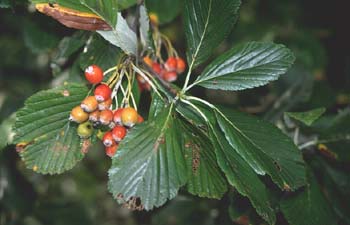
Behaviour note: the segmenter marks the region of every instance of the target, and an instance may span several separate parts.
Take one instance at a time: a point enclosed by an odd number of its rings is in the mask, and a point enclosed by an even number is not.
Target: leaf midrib
[[[236,73],[243,73],[245,71],[254,69],[258,69],[259,67],[263,67],[270,64],[277,62],[279,61],[274,59],[274,61],[270,61],[269,63],[257,65],[252,67],[242,69],[230,72],[230,73],[221,74],[217,75],[217,74],[205,77],[205,78],[197,80],[199,81],[194,82],[194,84],[198,84],[204,82],[206,82],[213,79],[222,77],[227,76],[233,75],[234,76],[238,74]],[[270,75],[267,77],[271,77]]]
[[[197,48],[195,52],[192,56],[192,60],[189,71],[192,71],[193,66],[199,52],[199,49],[200,51],[205,35],[206,37],[207,30],[209,23],[211,15],[212,7],[212,0],[210,0],[208,11],[208,16],[206,20],[205,27],[204,25],[204,30],[199,43]]]
[[[173,102],[170,106],[169,112],[162,128],[161,129],[160,135],[154,140],[158,141],[163,135],[163,133],[166,128],[168,124],[169,119],[171,116],[174,103],[173,105]],[[145,173],[147,172],[150,165],[150,161],[151,161],[154,154],[154,152],[153,150],[151,155],[150,153],[150,157],[145,161],[147,162],[145,168],[141,174],[143,174],[139,177],[144,177]],[[144,181],[141,178],[137,183],[136,187],[137,185],[138,187],[140,183]],[[135,193],[138,192],[139,188],[137,188],[135,192]]]

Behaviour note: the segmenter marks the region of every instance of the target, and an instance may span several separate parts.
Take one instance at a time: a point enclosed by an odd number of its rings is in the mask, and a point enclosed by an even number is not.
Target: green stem
[[[187,71],[185,82],[181,92],[183,93],[181,94],[185,94],[188,88],[187,89],[191,75],[193,69],[194,63],[195,60],[193,59],[190,65],[188,72]]]

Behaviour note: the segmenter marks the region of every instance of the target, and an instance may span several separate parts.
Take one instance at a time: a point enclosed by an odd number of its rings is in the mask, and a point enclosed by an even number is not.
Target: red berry
[[[108,133],[107,131],[104,135],[102,140],[104,145],[107,147],[110,147],[116,144],[113,138],[112,133],[110,130]]]
[[[105,101],[98,104],[98,109],[102,111],[102,110],[106,110],[109,109],[112,104],[112,99],[110,98]]]
[[[177,59],[174,57],[169,57],[166,62],[165,65],[164,65],[167,71],[176,71],[177,69]]]
[[[138,75],[137,78],[138,82],[142,84],[146,83],[147,82],[142,76]]]
[[[182,58],[178,57],[177,59],[176,57],[177,63],[177,68],[176,70],[178,74],[179,74],[183,73],[186,69],[186,63]]]
[[[151,86],[148,82],[144,84],[143,85],[143,89],[149,91],[151,90]]]
[[[103,78],[103,72],[101,68],[99,66],[95,65],[90,65],[92,66],[87,67],[85,71],[85,76],[89,83],[93,84],[97,84],[101,82],[102,82]]]
[[[161,74],[162,68],[160,64],[156,62],[153,62],[152,67],[153,71],[157,74],[159,74],[157,75]]]
[[[118,148],[118,144],[114,144],[114,145],[105,148],[105,152],[107,156],[112,157],[114,156]]]
[[[122,121],[121,117],[123,110],[123,108],[118,108],[120,109],[117,109],[114,113],[113,119],[114,123],[118,125],[122,125]]]
[[[99,122],[100,121],[102,125],[108,125],[112,122],[113,118],[113,112],[111,110],[107,109],[100,112]]]
[[[173,82],[177,80],[177,76],[178,76],[176,72],[172,71],[173,72],[166,72],[163,77],[164,80],[168,82]]]
[[[160,78],[164,79],[164,77],[165,73],[169,72],[165,69],[161,69],[161,71],[159,75]]]
[[[128,126],[126,127],[131,127],[135,125],[137,123],[138,119],[138,115],[137,111],[133,108],[129,107],[125,108],[124,108],[122,113],[121,116],[123,125]]]
[[[98,103],[95,97],[93,96],[89,96],[83,100],[81,104],[81,107],[84,111],[89,113],[95,111],[97,109],[98,105]]]
[[[97,86],[94,92],[95,97],[98,102],[103,102],[111,98],[112,91],[108,85],[104,84],[101,84]]]
[[[121,142],[119,141],[123,140],[126,135],[127,131],[125,127],[123,126],[117,126],[115,127],[114,127],[112,131],[112,135],[114,139],[117,142]]]

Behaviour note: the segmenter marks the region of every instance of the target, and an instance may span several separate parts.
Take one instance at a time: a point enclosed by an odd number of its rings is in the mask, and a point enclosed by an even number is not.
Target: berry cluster
[[[90,84],[96,85],[93,96],[89,96],[84,99],[79,106],[73,108],[70,115],[70,120],[79,124],[77,131],[78,135],[83,139],[90,138],[95,128],[102,128],[98,131],[102,132],[102,135],[97,135],[102,138],[103,143],[106,147],[105,151],[108,156],[112,157],[115,153],[118,147],[118,143],[123,140],[127,133],[127,130],[134,126],[137,123],[143,122],[143,118],[139,115],[135,109],[130,107],[120,108],[114,111],[111,110],[112,106],[112,90],[108,85],[101,83],[103,79],[103,72],[101,68],[95,65],[90,65],[85,71],[85,77]],[[103,134],[102,129],[106,132]]]
[[[129,129],[133,127],[136,124],[142,123],[144,120],[137,112],[134,108],[128,107],[126,108],[120,108],[114,111],[111,124],[112,122],[111,130],[107,131],[104,135],[102,139],[104,146],[105,144],[106,150],[106,154],[111,157],[114,155],[118,147],[119,142],[123,140],[127,133]]]
[[[182,58],[178,57],[169,57],[165,63],[160,63],[156,60],[152,60],[149,56],[145,56],[143,59],[144,63],[155,72],[158,76],[160,78],[167,82],[173,82],[177,80],[178,76],[179,75],[183,73],[186,69],[186,63]],[[140,76],[137,77],[141,90],[150,90],[150,87],[148,83]]]
[[[137,113],[137,103],[132,89],[137,81],[141,90],[153,90],[157,92],[160,83],[158,83],[159,79],[168,82],[173,82],[177,80],[178,76],[186,70],[186,63],[178,54],[172,45],[171,41],[164,35],[160,33],[156,25],[154,25],[154,32],[153,36],[155,51],[143,52],[143,63],[139,64],[134,62],[132,58],[122,57],[116,65],[104,71],[97,65],[92,65],[85,69],[85,79],[94,86],[89,93],[93,91],[93,96],[89,94],[79,105],[72,109],[70,116],[70,120],[79,124],[77,132],[81,139],[89,139],[97,129],[96,136],[101,139],[105,147],[105,151],[108,156],[112,157],[117,150],[119,143],[123,140],[127,133],[135,124],[143,122],[143,118]],[[104,79],[108,74],[108,79],[103,83]],[[166,55],[166,60],[163,59],[163,55]],[[149,73],[151,69],[154,73]]]

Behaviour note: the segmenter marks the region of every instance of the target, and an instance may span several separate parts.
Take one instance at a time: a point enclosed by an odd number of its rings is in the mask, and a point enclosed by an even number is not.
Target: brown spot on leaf
[[[138,197],[130,197],[126,202],[123,195],[124,194],[119,193],[116,197],[118,201],[123,202],[122,205],[126,208],[135,211],[140,211],[144,210],[144,206],[141,202],[141,199]]]
[[[88,153],[89,148],[91,145],[91,141],[89,139],[85,139],[82,144],[81,152],[84,154]]]
[[[290,192],[291,190],[290,186],[286,183],[284,183],[283,186],[283,190]]]
[[[198,171],[198,169],[200,165],[200,149],[198,145],[193,144],[192,147],[192,170],[195,175]]]
[[[280,165],[277,161],[273,161],[274,164],[279,172],[283,171],[282,170],[282,169]]]
[[[191,142],[187,142],[186,144],[185,142],[185,148],[189,148],[193,145],[192,144]]]
[[[159,137],[154,145],[153,149],[154,149],[155,152],[158,151],[159,147],[161,144],[165,144],[166,141],[164,136],[160,136],[162,137]]]
[[[38,171],[38,169],[39,169],[37,165],[34,165],[32,169],[33,169],[34,172]]]
[[[69,146],[63,145],[62,143],[58,142],[57,142],[54,144],[53,151],[58,151],[56,152],[61,151],[67,151],[69,150]]]
[[[64,90],[63,92],[62,90],[62,94],[65,98],[66,97],[70,96],[70,92],[68,90]]]
[[[19,153],[25,150],[25,149],[28,145],[32,143],[33,142],[21,142],[17,144],[16,147],[16,151]]]

